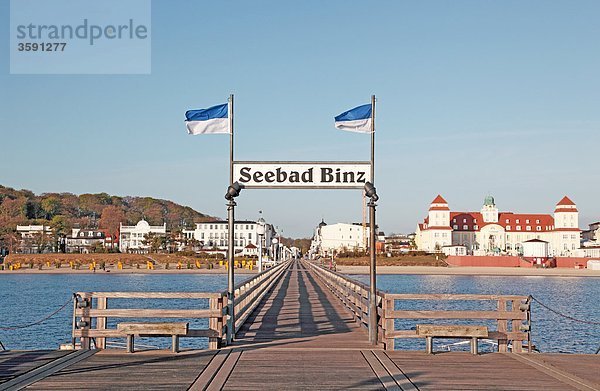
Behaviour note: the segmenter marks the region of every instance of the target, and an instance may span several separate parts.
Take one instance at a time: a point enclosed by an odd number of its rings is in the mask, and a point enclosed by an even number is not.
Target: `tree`
[[[50,220],[56,215],[60,214],[61,208],[62,207],[60,199],[55,196],[51,196],[44,198],[41,202],[41,208],[45,216],[45,219]]]
[[[144,236],[143,244],[150,247],[150,252],[155,253],[159,251],[160,249],[164,249],[166,245],[167,241],[165,236],[152,232]]]
[[[121,208],[111,205],[104,208],[101,215],[100,219],[99,224],[100,229],[104,231],[106,236],[111,237],[111,249],[114,248],[114,244],[115,240],[119,235],[120,224],[125,221],[125,214]]]

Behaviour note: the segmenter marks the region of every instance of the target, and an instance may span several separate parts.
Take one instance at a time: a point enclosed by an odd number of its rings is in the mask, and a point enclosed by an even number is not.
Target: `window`
[[[536,224],[539,224],[540,222],[540,220],[538,219],[536,219]]]
[[[576,249],[576,245],[574,244],[572,244],[572,250],[575,250]]]
[[[509,225],[507,225],[506,228],[507,231],[510,231],[511,230],[511,226]]]
[[[530,223],[530,220],[528,219],[526,219],[525,223],[528,224]]]
[[[213,225],[210,225],[210,229],[212,230],[213,229]]]
[[[447,233],[445,231],[443,234],[442,232],[442,237],[445,237],[443,238],[447,237]]]
[[[463,223],[466,223],[467,221],[466,217],[464,220],[463,218]]]
[[[520,222],[520,220],[518,219],[516,219],[516,224],[519,224]]]
[[[252,232],[248,233],[248,239],[250,239],[251,241],[252,237],[252,233],[250,233]]]
[[[521,230],[521,226],[516,226],[516,230],[519,231]]]
[[[246,225],[246,230],[249,230],[249,225]]]
[[[506,219],[505,222],[506,223],[508,224],[509,223],[509,219]]]
[[[526,226],[526,230],[529,231],[531,231],[531,226]]]
[[[468,230],[468,225],[463,225],[463,230]]]
[[[474,225],[474,230],[478,230],[478,225]]]
[[[574,235],[571,235],[571,239],[574,240],[576,239],[576,235],[572,234]]]
[[[563,235],[563,240],[567,240],[568,239],[568,235],[564,234],[566,235]]]
[[[454,218],[453,221],[453,223],[456,223],[456,218]]]
[[[476,223],[477,223],[477,219],[473,219],[473,222]]]
[[[453,229],[456,230],[458,230],[458,225],[453,225]]]
[[[541,231],[541,227],[539,226],[537,226],[536,229],[537,231]]]

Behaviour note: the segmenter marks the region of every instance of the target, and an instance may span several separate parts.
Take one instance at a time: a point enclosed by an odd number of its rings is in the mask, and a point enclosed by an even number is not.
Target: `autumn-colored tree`
[[[121,208],[111,205],[104,208],[101,215],[99,223],[99,228],[104,231],[105,235],[112,238],[111,246],[114,246],[115,239],[119,236],[119,231],[121,223],[125,222],[125,214]]]

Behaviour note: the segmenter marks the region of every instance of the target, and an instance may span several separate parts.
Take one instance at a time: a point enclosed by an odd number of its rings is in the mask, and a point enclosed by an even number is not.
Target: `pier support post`
[[[370,222],[370,281],[369,304],[369,326],[368,331],[369,337],[369,341],[372,345],[376,345],[378,340],[378,325],[377,302],[376,275],[376,234],[375,211],[376,203],[375,205],[376,198],[373,196],[368,204],[369,208]]]
[[[228,313],[226,339],[227,345],[231,344],[234,338],[235,332],[234,296],[234,251],[234,209],[236,204],[232,197],[227,204],[228,208],[228,284],[227,299]]]

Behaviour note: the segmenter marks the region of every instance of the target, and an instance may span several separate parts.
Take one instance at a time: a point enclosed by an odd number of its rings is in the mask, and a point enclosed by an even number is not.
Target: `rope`
[[[0,327],[0,330],[5,331],[15,330],[20,329],[26,328],[41,324],[52,317],[57,314],[65,308],[68,304],[72,303],[72,299],[67,300],[62,306],[52,313],[45,317],[35,322],[28,324],[22,325],[6,326]]]
[[[560,316],[573,321],[586,324],[593,325],[600,325],[600,322],[590,321],[575,318],[571,316],[564,314],[549,307],[543,303],[541,302],[536,298],[532,296],[531,295],[532,300],[536,302],[543,307],[548,310]]]

